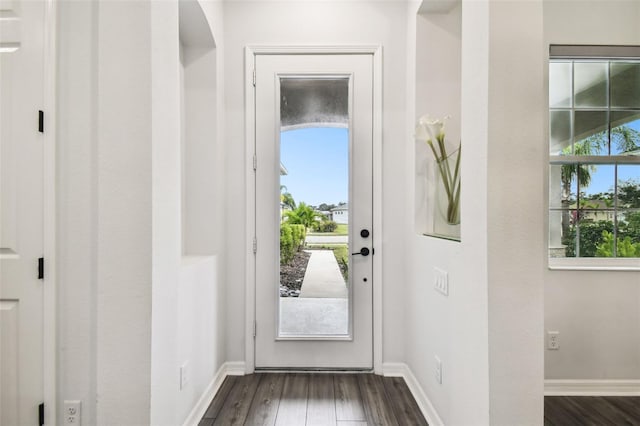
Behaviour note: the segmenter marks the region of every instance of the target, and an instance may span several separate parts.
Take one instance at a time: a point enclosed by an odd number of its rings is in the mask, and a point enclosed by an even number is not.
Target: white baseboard
[[[383,363],[382,368],[383,375],[389,377],[402,377],[405,381],[414,398],[415,399],[427,422],[431,426],[442,426],[443,422],[434,407],[416,378],[409,367],[403,363]]]
[[[225,363],[226,369],[226,375],[233,376],[241,376],[247,374],[246,370],[245,362],[243,361],[236,361],[234,362],[229,362]]]
[[[244,375],[244,362],[229,362],[222,364],[205,390],[198,401],[189,414],[183,424],[183,426],[197,426],[211,403],[217,392],[227,376],[238,375]]]
[[[563,380],[547,379],[545,382],[544,396],[640,396],[640,380]]]
[[[407,365],[403,363],[393,363],[390,362],[382,364],[382,375],[386,377],[402,377],[404,378],[407,373],[409,369]]]

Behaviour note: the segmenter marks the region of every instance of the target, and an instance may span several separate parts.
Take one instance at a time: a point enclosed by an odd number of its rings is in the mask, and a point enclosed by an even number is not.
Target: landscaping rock
[[[299,297],[300,291],[310,256],[310,254],[304,251],[298,251],[290,262],[280,266],[280,297]]]

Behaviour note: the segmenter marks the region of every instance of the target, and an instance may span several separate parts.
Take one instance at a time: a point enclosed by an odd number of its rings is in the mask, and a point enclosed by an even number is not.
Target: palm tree
[[[562,193],[561,197],[562,215],[562,237],[569,236],[571,213],[569,209],[571,202],[571,183],[576,178],[580,187],[586,187],[590,184],[591,178],[591,173],[595,171],[596,167],[592,165],[578,164],[563,164],[561,170]],[[603,137],[596,137],[601,134],[597,134],[574,144],[574,155],[590,155],[602,146]],[[563,150],[563,154],[567,155],[571,155],[571,145]]]
[[[311,227],[313,223],[317,222],[319,217],[317,212],[310,206],[303,202],[301,202],[294,210],[285,212],[287,218],[289,223],[294,224],[300,224],[304,225],[307,230]]]
[[[289,192],[284,192],[286,193],[281,194],[281,201],[283,205],[291,210],[292,210],[296,209],[296,205],[295,201],[293,197]]]
[[[564,164],[561,170],[562,194],[561,204],[563,209],[562,220],[562,237],[569,236],[570,217],[570,213],[569,209],[571,201],[571,182],[576,178],[580,187],[587,187],[590,183],[591,179],[591,175],[596,169],[596,165],[578,164]],[[608,131],[603,131],[594,134],[580,141],[576,142],[573,146],[573,153],[571,145],[562,151],[562,155],[571,155],[586,156],[593,155],[607,148],[608,136]],[[611,130],[611,143],[622,153],[635,151],[640,149],[640,132],[625,125],[616,127]]]
[[[280,200],[281,202],[284,207],[288,207],[290,210],[294,210],[296,208],[296,204],[294,199],[291,193],[289,193],[286,186],[284,185],[280,185],[280,193],[281,191]]]

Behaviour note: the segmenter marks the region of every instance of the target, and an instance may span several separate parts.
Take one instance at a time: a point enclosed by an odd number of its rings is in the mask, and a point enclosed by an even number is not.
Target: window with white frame
[[[640,267],[640,46],[551,46],[549,68],[549,248],[550,266],[574,265],[601,266],[614,265]]]

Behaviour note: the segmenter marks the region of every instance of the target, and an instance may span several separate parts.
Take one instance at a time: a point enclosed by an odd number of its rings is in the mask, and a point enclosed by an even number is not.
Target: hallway
[[[2,2],[0,45],[0,252],[1,392],[0,425],[37,424],[41,412],[46,425],[65,423],[66,400],[82,405],[77,424],[184,426],[203,424],[286,424],[288,416],[301,416],[287,424],[373,425],[388,422],[442,425],[544,424],[544,394],[640,392],[640,258],[564,258],[561,266],[549,254],[568,251],[549,237],[554,219],[574,227],[557,228],[578,248],[587,223],[605,254],[617,255],[619,220],[640,211],[640,204],[617,205],[629,171],[640,183],[640,155],[619,155],[611,138],[623,123],[640,124],[640,1],[614,0],[463,1],[459,0],[375,1],[126,0],[122,1],[19,0]],[[311,75],[335,82],[350,81],[339,130],[349,129],[349,165],[372,171],[353,174],[344,201],[319,194],[310,204],[349,202],[351,219],[365,214],[372,227],[350,223],[351,235],[307,236],[307,244],[332,248],[350,243],[337,263],[351,280],[329,296],[303,292],[277,304],[278,264],[278,169],[296,164],[280,158],[283,121],[283,94]],[[416,121],[426,115],[447,119],[447,150],[463,144],[460,242],[427,235],[434,223],[438,167],[428,143],[415,139]],[[637,51],[626,64],[574,57],[551,58],[549,46],[634,47]],[[359,360],[371,374],[254,374],[257,367],[298,367],[293,362],[319,361],[327,368],[348,367]],[[307,323],[325,331],[343,318],[338,338],[276,336],[300,330],[277,326],[281,311],[293,312],[293,325],[312,330],[297,315],[312,305],[323,305]],[[566,165],[576,170],[598,166],[608,176],[588,187],[576,180],[569,192],[559,183]],[[363,78],[328,61],[357,55],[373,74],[365,92],[356,90]],[[603,133],[600,155],[576,155],[575,143]],[[583,219],[583,209],[615,214],[611,229]],[[304,169],[304,174],[326,181],[338,176],[332,161],[319,170]],[[260,61],[286,59],[300,67],[285,74]],[[372,150],[361,156],[354,141],[362,135],[372,140]],[[581,189],[614,203],[582,204]],[[6,292],[9,285],[33,291],[33,296]],[[357,93],[364,93],[374,108],[360,108]],[[371,191],[372,203],[357,196],[359,186]],[[29,21],[36,4],[46,22]],[[31,251],[18,240],[28,236],[38,245]],[[363,349],[343,352],[357,338]],[[8,421],[9,404],[22,421]],[[286,349],[284,355],[265,349],[269,344]],[[559,92],[549,92],[556,73]],[[567,148],[575,155],[555,155]],[[269,209],[257,202],[269,198]]]

